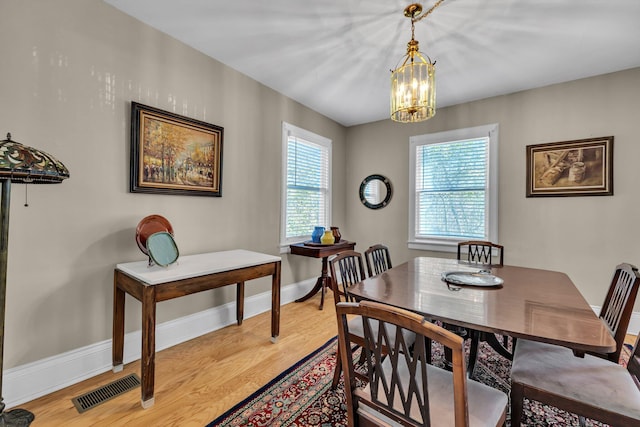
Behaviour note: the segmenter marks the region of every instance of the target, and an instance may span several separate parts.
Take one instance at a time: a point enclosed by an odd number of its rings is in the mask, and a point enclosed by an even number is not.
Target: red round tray
[[[173,235],[173,230],[169,221],[161,215],[149,215],[141,220],[137,226],[136,231],[136,241],[139,248],[145,255],[149,255],[146,245],[147,238],[151,235],[158,232],[167,232]]]

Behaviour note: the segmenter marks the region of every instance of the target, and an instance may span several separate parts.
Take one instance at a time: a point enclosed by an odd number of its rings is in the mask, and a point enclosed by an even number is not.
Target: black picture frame
[[[169,112],[135,102],[131,102],[131,147],[130,170],[130,193],[144,193],[222,197],[222,161],[224,128],[219,126]]]

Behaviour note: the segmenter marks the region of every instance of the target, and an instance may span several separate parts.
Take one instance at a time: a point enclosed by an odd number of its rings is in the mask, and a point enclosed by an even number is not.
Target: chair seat
[[[576,357],[570,349],[554,345],[521,339],[517,344],[514,355],[511,374],[512,382],[521,384],[527,387],[544,390],[549,393],[609,411],[621,414],[640,421],[640,392],[628,370],[619,364],[587,354],[584,358]]]
[[[505,393],[473,380],[467,380],[469,427],[484,426],[496,426],[504,414],[508,400]],[[454,416],[453,385],[452,372],[431,365],[427,365],[428,391],[430,412],[432,425],[441,426],[455,426]],[[361,404],[357,411],[383,420],[393,427],[401,425],[381,414],[368,406]],[[403,365],[398,368],[399,377],[404,381],[409,381],[409,372],[407,367]],[[389,376],[392,371],[390,359],[385,359],[382,364],[383,369]],[[421,419],[415,400],[411,410],[411,417],[417,420]],[[361,390],[366,394],[370,394],[369,383]],[[397,398],[393,405],[400,410],[401,404]],[[379,400],[384,399],[384,393],[379,390]],[[422,391],[422,384],[418,383],[418,388]]]

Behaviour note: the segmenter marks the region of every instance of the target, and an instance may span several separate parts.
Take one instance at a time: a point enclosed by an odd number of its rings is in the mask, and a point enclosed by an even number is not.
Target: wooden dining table
[[[565,273],[540,269],[506,265],[490,269],[492,274],[502,279],[503,283],[497,286],[486,287],[449,285],[442,278],[443,273],[455,271],[478,272],[481,267],[462,264],[456,260],[431,257],[419,257],[394,267],[379,275],[371,277],[349,288],[349,293],[357,299],[364,299],[388,304],[422,314],[429,319],[476,330],[549,343],[568,347],[579,353],[586,351],[604,353],[615,351],[616,343],[605,325],[597,316],[571,280]]]

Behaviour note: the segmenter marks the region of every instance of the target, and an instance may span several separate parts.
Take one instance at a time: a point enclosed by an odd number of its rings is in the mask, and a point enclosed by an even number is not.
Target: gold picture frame
[[[527,181],[526,197],[613,195],[613,136],[577,140],[533,145],[526,146],[527,167],[526,165]]]
[[[131,149],[130,192],[221,197],[222,193],[222,172],[223,128],[221,127],[134,102],[131,102]]]

